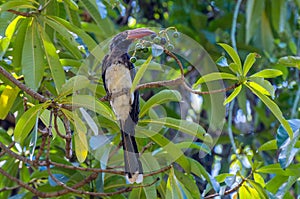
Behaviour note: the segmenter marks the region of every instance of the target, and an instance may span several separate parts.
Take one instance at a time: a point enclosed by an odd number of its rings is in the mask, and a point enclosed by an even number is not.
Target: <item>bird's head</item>
[[[110,46],[110,51],[113,52],[113,51],[118,52],[126,53],[127,52],[130,45],[134,40],[143,38],[143,37],[151,35],[156,33],[146,28],[140,28],[132,30],[127,30],[120,33],[115,36],[112,40]]]

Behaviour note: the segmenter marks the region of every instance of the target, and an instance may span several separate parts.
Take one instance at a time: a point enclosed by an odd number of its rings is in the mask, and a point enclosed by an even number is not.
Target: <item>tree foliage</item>
[[[160,1],[40,0],[18,0],[0,1],[0,174],[0,198],[14,197],[29,198],[35,196],[51,198],[88,198],[92,196],[120,198],[213,198],[217,196],[247,198],[293,198],[300,195],[299,179],[300,175],[299,153],[300,119],[300,75],[299,71],[300,25],[298,19],[300,4],[299,0],[221,1]],[[108,49],[109,41],[117,32],[137,27],[151,27],[157,34],[155,38],[147,38],[134,42],[130,52],[138,71],[131,91],[138,89],[141,95],[139,122],[136,128],[136,136],[146,177],[142,184],[128,185],[123,175],[123,152],[120,148],[120,138],[118,122],[109,105],[101,77],[101,62]]]

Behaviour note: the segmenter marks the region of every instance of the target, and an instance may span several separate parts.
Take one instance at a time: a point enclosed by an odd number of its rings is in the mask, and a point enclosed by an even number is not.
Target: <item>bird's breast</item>
[[[118,119],[121,120],[125,121],[127,118],[131,110],[131,105],[134,99],[133,98],[133,94],[130,94],[129,92],[132,85],[132,81],[130,73],[130,71],[124,64],[118,63],[117,64],[113,64],[109,67],[106,70],[105,76],[105,80],[106,86],[109,92],[113,95],[119,93],[124,92],[122,95],[115,97],[112,98],[110,102],[113,109]]]

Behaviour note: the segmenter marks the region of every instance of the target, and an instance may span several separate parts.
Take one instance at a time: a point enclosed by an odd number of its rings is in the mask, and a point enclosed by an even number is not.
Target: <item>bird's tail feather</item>
[[[142,165],[139,159],[139,153],[137,147],[136,141],[134,135],[134,129],[135,125],[130,125],[126,124],[121,126],[126,128],[121,128],[122,139],[123,145],[124,154],[125,172],[127,178],[130,183],[141,183],[143,180],[143,172]],[[131,128],[127,128],[130,127],[131,126]]]

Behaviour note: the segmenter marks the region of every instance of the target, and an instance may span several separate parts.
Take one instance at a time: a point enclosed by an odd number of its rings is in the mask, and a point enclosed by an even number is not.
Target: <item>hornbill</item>
[[[128,50],[133,41],[149,35],[155,34],[155,32],[145,28],[138,28],[140,29],[128,30],[117,34],[111,41],[109,52],[104,58],[102,62],[102,78],[105,90],[106,90],[107,96],[112,96],[116,93],[115,97],[110,97],[110,104],[116,116],[120,123],[122,142],[124,153],[124,160],[126,177],[131,184],[135,182],[140,183],[143,181],[143,172],[142,165],[139,159],[139,154],[135,138],[135,127],[138,121],[139,109],[139,92],[134,90],[134,93],[130,93],[130,89],[132,85],[132,82],[135,76],[135,70],[134,66],[130,61],[130,57],[128,54]]]

